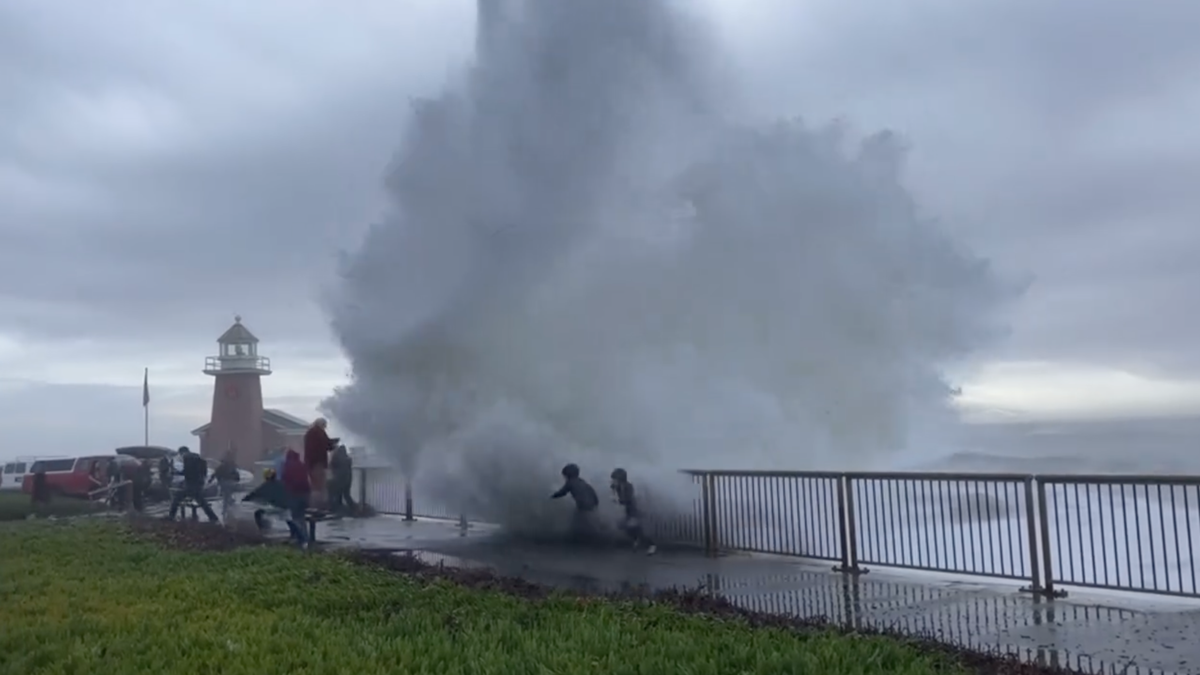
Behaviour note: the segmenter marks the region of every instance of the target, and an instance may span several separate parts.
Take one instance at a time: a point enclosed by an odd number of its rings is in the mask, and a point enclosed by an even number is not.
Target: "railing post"
[[[705,472],[702,477],[702,521],[704,546],[706,555],[716,557],[719,548],[714,478],[710,472]]]
[[[1054,579],[1052,555],[1049,526],[1049,508],[1046,496],[1046,484],[1041,480],[1035,477],[1038,497],[1038,512],[1041,540],[1043,588],[1041,595],[1056,598],[1062,598],[1067,596],[1067,592],[1054,589]]]
[[[1042,563],[1038,559],[1038,551],[1040,547],[1038,543],[1038,521],[1042,517],[1033,497],[1033,485],[1035,479],[1031,476],[1025,478],[1025,502],[1026,544],[1028,548],[1028,563],[1030,563],[1030,584],[1020,591],[1027,593],[1035,593],[1039,595],[1045,591],[1042,586]]]
[[[410,479],[406,478],[405,489],[404,521],[411,521],[415,520],[413,514],[413,508],[412,485]]]
[[[845,473],[838,477],[837,488],[838,513],[841,544],[842,564],[834,569],[834,571],[852,574],[864,574],[870,571],[865,568],[859,567],[857,553],[856,513],[853,486],[853,478]]]
[[[357,469],[359,476],[358,490],[359,504],[365,506],[366,504],[366,487],[367,473],[366,469],[361,468]]]
[[[1031,475],[1024,480],[1025,524],[1027,532],[1028,562],[1030,566],[1030,577],[1031,585],[1020,590],[1038,595],[1045,591],[1041,584],[1040,564],[1038,555],[1039,549],[1036,521],[1040,516],[1040,512],[1035,504],[1034,489],[1035,478]]]

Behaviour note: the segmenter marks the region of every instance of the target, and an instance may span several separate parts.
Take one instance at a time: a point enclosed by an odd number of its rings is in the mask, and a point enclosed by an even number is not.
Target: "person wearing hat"
[[[633,484],[629,481],[627,473],[622,467],[613,470],[610,476],[612,482],[610,486],[617,503],[623,508],[624,514],[619,525],[620,529],[631,539],[635,550],[645,545],[647,555],[655,555],[657,548],[653,541],[646,537],[642,524],[642,516],[638,506]]]
[[[578,466],[572,463],[563,467],[561,473],[564,479],[564,484],[560,489],[551,495],[551,499],[558,499],[569,495],[573,498],[576,507],[571,522],[571,538],[577,542],[590,539],[594,529],[592,521],[593,515],[598,507],[599,501],[597,494],[592,486],[580,476],[580,470]]]
[[[273,468],[266,468],[263,472],[263,482],[243,497],[242,502],[257,504],[290,513],[291,505],[287,490],[278,479],[277,471]],[[267,530],[266,510],[261,508],[254,511],[254,520],[260,530]],[[289,530],[294,538],[298,538],[294,530],[289,517]]]

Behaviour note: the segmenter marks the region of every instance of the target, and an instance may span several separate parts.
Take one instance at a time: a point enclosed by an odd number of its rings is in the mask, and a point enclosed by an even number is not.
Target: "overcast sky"
[[[191,443],[188,430],[207,421],[212,383],[199,370],[236,313],[242,314],[278,371],[265,382],[268,404],[305,417],[346,371],[315,301],[338,253],[381,208],[380,177],[401,136],[409,98],[433,92],[470,56],[474,0],[257,0],[251,3],[169,3],[132,0],[0,0],[0,425],[8,439],[0,454],[102,448],[141,441],[141,368],[151,368],[153,443]],[[847,119],[864,131],[886,126],[906,134],[913,149],[910,182],[924,206],[1007,274],[1034,280],[1010,318],[1012,334],[963,378],[964,400],[972,409],[1030,416],[1185,414],[1200,412],[1200,305],[1190,297],[1200,286],[1200,126],[1200,43],[1194,39],[1200,4],[1158,0],[905,0],[751,0],[701,0],[717,23],[731,65],[760,114]]]

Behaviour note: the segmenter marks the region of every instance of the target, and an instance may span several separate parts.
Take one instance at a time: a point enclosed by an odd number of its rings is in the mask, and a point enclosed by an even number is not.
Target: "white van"
[[[5,462],[0,477],[0,490],[21,490],[24,476],[28,473],[34,462],[40,459],[48,459],[51,457],[29,456],[23,456]]]

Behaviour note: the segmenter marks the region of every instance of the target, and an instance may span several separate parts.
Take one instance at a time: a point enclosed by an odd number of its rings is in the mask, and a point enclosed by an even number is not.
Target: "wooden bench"
[[[316,543],[316,536],[317,524],[321,522],[340,520],[343,516],[330,512],[314,508],[310,508],[305,511],[304,519],[309,543]],[[262,519],[269,515],[287,519],[290,515],[286,509],[266,507],[261,507],[255,510],[255,523],[263,527]]]
[[[201,508],[200,504],[190,496],[186,496],[180,503],[180,518],[186,518],[186,509],[191,509],[191,518],[194,522],[199,520],[199,511]],[[182,491],[184,488],[172,487],[169,491],[169,498],[168,503],[174,499],[175,495]],[[214,501],[205,496],[205,501],[207,501],[211,507]],[[218,494],[214,499],[220,499]],[[209,489],[206,486],[205,490]]]
[[[324,510],[310,508],[305,511],[305,520],[307,527],[308,541],[311,545],[317,541],[316,536],[317,523],[336,520],[341,520],[343,516]]]

